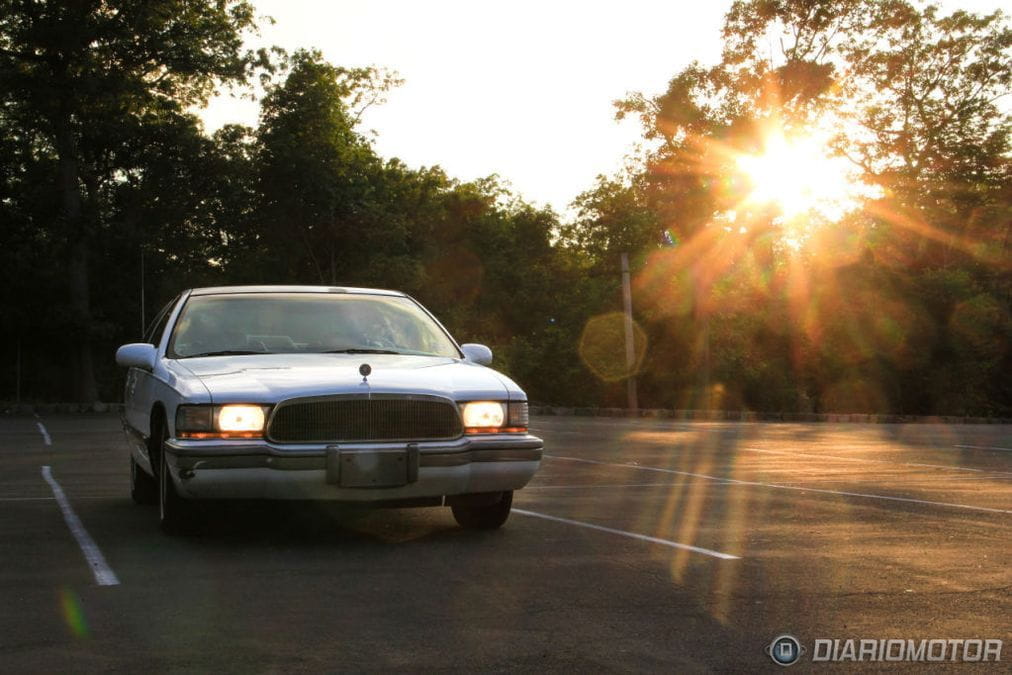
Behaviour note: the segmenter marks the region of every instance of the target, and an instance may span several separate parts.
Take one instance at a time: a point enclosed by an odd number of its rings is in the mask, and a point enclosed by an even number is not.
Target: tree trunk
[[[76,147],[68,120],[62,120],[56,134],[61,197],[68,240],[67,280],[71,318],[77,329],[72,337],[73,381],[72,394],[77,401],[90,403],[98,400],[97,384],[95,379],[90,338],[91,325],[87,236],[83,221],[83,215]]]
[[[331,286],[335,286],[337,285],[334,244],[331,241],[330,252],[330,258]]]

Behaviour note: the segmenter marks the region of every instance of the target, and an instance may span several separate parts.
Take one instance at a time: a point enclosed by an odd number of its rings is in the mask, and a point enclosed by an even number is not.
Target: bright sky
[[[615,122],[612,101],[633,90],[653,94],[663,91],[669,79],[694,59],[709,64],[719,60],[721,22],[730,0],[611,1],[516,0],[506,3],[447,0],[414,1],[408,0],[253,0],[260,14],[274,17],[276,24],[262,26],[261,36],[249,46],[278,44],[291,52],[300,47],[318,48],[331,63],[347,66],[378,65],[397,71],[406,83],[391,93],[386,104],[366,112],[362,128],[378,132],[374,145],[381,157],[398,157],[411,167],[439,165],[452,177],[467,180],[497,173],[528,201],[550,205],[562,214],[575,196],[591,186],[596,174],[615,172],[640,136],[636,121]],[[231,122],[257,124],[257,104],[225,96],[215,99],[202,116],[209,131]],[[942,6],[984,12],[1000,7],[998,0],[948,0]]]

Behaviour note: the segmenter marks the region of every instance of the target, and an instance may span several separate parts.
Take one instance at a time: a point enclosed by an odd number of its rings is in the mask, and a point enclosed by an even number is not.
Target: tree
[[[383,169],[370,144],[355,128],[362,109],[382,98],[382,93],[398,82],[395,77],[385,76],[375,69],[346,69],[326,63],[318,51],[298,51],[290,58],[286,79],[270,87],[262,105],[262,121],[258,132],[260,148],[260,182],[262,227],[273,247],[297,248],[301,255],[288,255],[287,275],[322,283],[336,284],[375,250],[376,236],[401,237],[404,232],[391,232],[390,224],[370,223],[370,215],[376,208],[374,191]]]
[[[776,386],[770,364],[788,364],[792,386],[819,405],[944,412],[1008,410],[1012,405],[999,373],[1008,366],[1012,331],[1007,243],[1011,224],[1009,117],[996,106],[1012,87],[1012,29],[1002,12],[981,16],[902,1],[738,0],[729,9],[722,34],[726,50],[717,66],[691,65],[670,80],[667,90],[655,98],[636,93],[617,103],[617,117],[632,115],[641,120],[646,147],[643,171],[613,182],[609,194],[637,194],[637,213],[652,213],[655,222],[678,231],[682,252],[654,253],[639,276],[638,299],[654,336],[673,336],[681,330],[664,317],[685,316],[675,298],[687,295],[708,306],[714,322],[713,367],[727,378],[737,372],[766,373],[767,391]],[[761,150],[772,129],[791,137],[812,128],[832,131],[826,152],[844,156],[880,194],[831,222],[810,213],[794,217],[807,242],[802,249],[779,210],[751,205],[738,159]],[[651,221],[626,211],[591,211],[569,240],[606,241],[623,237],[633,223]],[[787,326],[785,339],[762,337],[770,326]],[[748,307],[740,305],[750,285],[763,290]],[[604,181],[582,198],[585,205],[604,194]],[[762,311],[764,328],[744,316]],[[760,380],[743,389],[763,392]]]
[[[130,149],[139,131],[154,119],[181,114],[187,107],[205,102],[217,82],[242,83],[257,59],[241,51],[242,34],[253,27],[253,8],[248,2],[182,0],[148,3],[125,0],[87,0],[79,2],[37,2],[33,0],[1,0],[0,9],[0,100],[5,118],[21,139],[31,138],[30,152],[21,160],[48,167],[53,200],[61,206],[60,219],[46,227],[54,250],[67,277],[65,306],[73,327],[74,393],[76,399],[90,402],[98,397],[92,358],[92,280],[94,239],[106,226],[107,200],[115,184],[136,167]]]
[[[621,252],[638,251],[660,242],[663,227],[655,204],[647,202],[645,176],[631,173],[626,178],[599,176],[594,187],[578,195],[573,204],[578,218],[560,228],[560,237],[563,242],[578,249],[596,261],[610,262],[613,267]]]

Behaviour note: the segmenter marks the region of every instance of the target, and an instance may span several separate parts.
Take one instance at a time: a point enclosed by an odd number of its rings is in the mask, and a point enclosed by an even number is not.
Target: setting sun
[[[737,166],[744,174],[752,188],[745,202],[754,205],[771,205],[779,209],[782,220],[790,221],[802,216],[818,216],[829,222],[839,221],[847,212],[857,207],[860,198],[870,196],[874,193],[870,186],[860,181],[857,169],[844,158],[832,155],[828,141],[828,134],[813,132],[802,136],[786,137],[781,131],[775,131],[766,136],[762,153],[754,155],[742,155],[737,158]]]

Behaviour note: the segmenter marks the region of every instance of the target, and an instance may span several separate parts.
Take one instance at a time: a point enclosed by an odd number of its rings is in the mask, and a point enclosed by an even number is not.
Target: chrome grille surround
[[[463,427],[457,405],[452,400],[436,396],[421,395],[374,394],[370,395],[353,394],[291,399],[279,403],[272,412],[266,432],[267,440],[278,443],[322,443],[451,440],[463,436]]]

